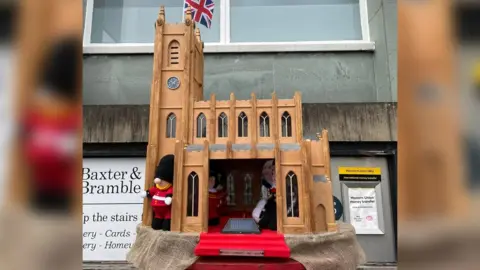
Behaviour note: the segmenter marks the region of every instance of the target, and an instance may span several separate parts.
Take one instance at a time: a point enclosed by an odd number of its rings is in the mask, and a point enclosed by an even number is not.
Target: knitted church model
[[[262,165],[273,160],[276,183],[276,232],[268,231],[269,235],[316,233],[336,231],[330,173],[329,143],[326,129],[317,135],[317,140],[303,140],[301,93],[296,92],[292,99],[279,99],[274,92],[269,99],[258,99],[253,92],[248,100],[239,100],[231,92],[229,100],[217,100],[213,93],[208,100],[204,100],[203,87],[204,83],[204,65],[203,46],[199,29],[195,27],[190,10],[186,11],[184,22],[179,24],[166,24],[165,13],[162,6],[155,24],[154,59],[150,106],[150,115],[145,186],[146,190],[153,185],[155,168],[162,157],[172,153],[175,157],[173,195],[171,207],[171,232],[200,234],[199,247],[213,239],[234,245],[238,235],[222,233],[222,229],[231,218],[251,219],[253,210],[261,197]],[[220,215],[220,224],[209,227],[209,178],[214,170],[220,185],[224,187],[225,203]],[[150,226],[152,221],[152,211],[149,198],[144,200],[143,225]],[[216,254],[223,247],[206,246],[195,250],[197,256]],[[258,234],[240,235],[252,243],[261,242],[267,232],[262,231]],[[242,249],[248,249],[243,241]]]

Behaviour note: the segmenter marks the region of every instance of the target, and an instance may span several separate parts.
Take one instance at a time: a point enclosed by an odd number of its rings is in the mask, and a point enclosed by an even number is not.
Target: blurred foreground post
[[[51,18],[48,14],[48,9],[50,0],[40,1],[25,0],[20,2],[18,10],[19,13],[16,30],[17,33],[15,45],[16,49],[15,53],[17,60],[17,65],[15,70],[16,88],[15,103],[17,123],[19,121],[25,109],[27,97],[32,94],[37,84],[38,78],[38,71],[41,59],[45,49],[44,45],[48,39],[45,31],[49,28]],[[6,198],[6,203],[16,207],[26,205],[29,196],[29,192],[26,172],[24,168],[24,160],[23,156],[20,152],[20,142],[15,137],[15,146],[12,155],[12,170],[7,184],[9,188]],[[35,29],[41,25],[42,31],[35,31]]]
[[[22,121],[26,110],[31,109],[37,98],[35,95],[41,87],[41,77],[48,61],[45,57],[49,49],[62,38],[76,36],[81,45],[83,22],[81,1],[49,0],[24,0],[19,3],[19,18],[17,30],[16,45],[17,64],[16,69],[17,96],[16,103],[16,114],[18,121]],[[13,154],[13,168],[9,182],[8,202],[15,206],[23,207],[27,205],[31,189],[28,177],[28,167],[22,154],[23,144],[17,139],[15,150]],[[76,104],[68,108],[62,108],[62,101],[50,105],[49,112],[37,112],[51,114],[53,118],[60,117],[55,114],[70,113],[76,111],[81,114],[81,97]],[[82,206],[82,189],[80,177],[81,173],[79,168],[76,182],[74,197],[73,209],[80,217]],[[80,128],[75,144],[79,150],[75,160],[81,169],[82,159],[81,146],[83,140]],[[81,92],[81,84],[77,84],[78,92]],[[77,77],[81,78],[81,66]]]
[[[19,130],[15,136],[14,149],[12,153],[12,170],[8,179],[7,206],[0,213],[0,238],[3,244],[0,248],[1,269],[25,269],[38,270],[61,269],[79,269],[82,262],[81,212],[82,206],[81,166],[82,158],[81,100],[78,96],[81,92],[81,68],[82,2],[77,0],[23,0],[18,2],[19,19],[16,26],[15,49],[16,113]],[[50,205],[63,206],[61,210],[55,209]],[[72,187],[64,184],[73,184],[73,193]]]
[[[468,211],[469,202],[467,197],[462,150],[462,140],[459,101],[460,95],[455,79],[455,48],[453,32],[452,1],[446,0],[437,0],[433,1],[398,1],[398,8],[398,89],[398,146],[399,150],[398,191],[398,222],[424,220],[441,218],[451,221],[464,216]]]

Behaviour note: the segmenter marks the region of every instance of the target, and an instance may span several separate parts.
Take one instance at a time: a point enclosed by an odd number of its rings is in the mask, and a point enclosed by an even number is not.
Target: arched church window
[[[198,212],[199,192],[199,178],[196,172],[191,172],[188,177],[188,191],[187,212],[187,216],[191,217],[195,217],[198,216]]]
[[[292,137],[292,127],[290,114],[286,111],[282,114],[282,121],[281,119],[282,127],[282,137]]]
[[[232,206],[236,205],[235,200],[235,187],[234,178],[232,173],[230,173],[227,177],[227,184],[226,182],[227,190],[227,205]]]
[[[180,48],[180,45],[178,41],[174,40],[172,40],[169,45],[168,50],[168,60],[169,66],[179,65]]]
[[[228,118],[226,114],[222,112],[219,116],[218,119],[218,137],[228,137]]]
[[[168,138],[175,138],[176,136],[176,116],[174,113],[170,113],[167,118],[166,136]]]
[[[248,135],[248,119],[247,115],[243,112],[241,112],[238,117],[238,137],[247,137]]]
[[[298,183],[296,174],[291,171],[287,174],[286,179],[286,199],[287,213],[287,217],[299,217],[299,211],[298,196],[299,198],[298,189]]]
[[[206,136],[206,127],[207,123],[205,115],[202,113],[200,113],[197,118],[197,126],[196,137],[199,138],[205,138]]]
[[[260,128],[260,137],[268,137],[270,136],[269,127],[269,117],[267,113],[266,112],[262,112],[262,113],[260,116],[259,122]]]
[[[251,174],[247,173],[244,178],[244,205],[252,205],[253,203],[252,184],[252,178]]]

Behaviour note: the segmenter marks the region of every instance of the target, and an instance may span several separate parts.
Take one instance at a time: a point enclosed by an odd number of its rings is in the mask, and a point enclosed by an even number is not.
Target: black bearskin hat
[[[58,41],[58,42],[53,45],[44,62],[45,66],[41,80],[43,88],[46,90],[74,101],[81,95],[78,85],[81,83],[81,76],[79,72],[82,64],[82,57],[81,59],[82,52],[81,41],[76,37],[69,37]]]
[[[174,155],[167,155],[163,157],[162,157],[156,169],[155,174],[155,178],[158,178],[165,181],[169,182],[173,184],[174,172]]]

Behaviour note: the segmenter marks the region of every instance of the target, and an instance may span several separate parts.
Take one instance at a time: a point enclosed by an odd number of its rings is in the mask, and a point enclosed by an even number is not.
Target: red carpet
[[[290,251],[284,240],[284,236],[274,231],[266,230],[262,230],[262,234],[222,234],[221,230],[226,223],[229,217],[222,217],[221,223],[219,226],[209,227],[209,232],[200,234],[200,240],[194,251],[196,256],[221,256],[220,250],[227,251],[232,256],[231,252],[239,251],[258,252],[263,252],[263,257],[288,258],[290,257]],[[239,217],[237,214],[232,217]],[[249,256],[247,255],[237,255],[240,256]]]

